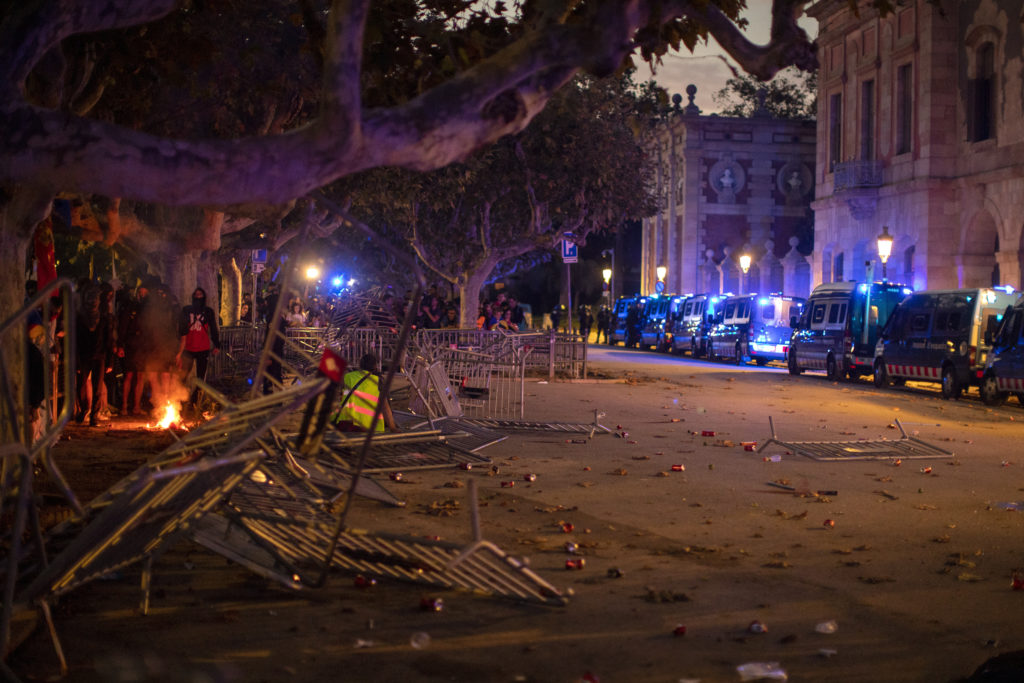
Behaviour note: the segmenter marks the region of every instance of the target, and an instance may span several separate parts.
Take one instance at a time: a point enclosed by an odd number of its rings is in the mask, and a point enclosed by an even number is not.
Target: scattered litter
[[[825,528],[830,529],[835,527],[835,521],[831,519],[828,519],[824,520],[823,525]]]
[[[530,473],[532,474],[527,474],[523,475],[523,480],[527,482],[532,482],[536,481],[537,477],[537,475]]]
[[[685,636],[687,629],[685,625],[680,624],[676,626],[673,630],[673,636],[680,637]]]
[[[581,557],[577,558],[570,558],[565,561],[565,570],[582,570],[585,565],[585,559]]]
[[[358,649],[374,647],[376,645],[375,641],[371,640],[360,639],[356,639],[354,644],[354,648]]]
[[[420,602],[420,609],[423,611],[439,612],[443,611],[444,607],[443,599],[439,597],[423,597]]]
[[[1024,507],[1024,503],[1020,502],[1001,502],[995,504],[994,507],[999,509],[1003,509],[1009,511],[1021,511]]]
[[[898,500],[899,497],[885,490],[876,490],[874,493],[882,496],[890,500]]]
[[[628,471],[624,468],[618,468],[608,473],[617,476],[628,476]]]
[[[838,626],[836,620],[827,620],[829,621],[822,622],[816,625],[815,630],[817,633],[824,634],[834,634],[838,630]]]
[[[764,623],[758,620],[754,620],[749,624],[748,629],[749,632],[755,634],[763,634],[768,632],[768,628]]]
[[[921,468],[920,472],[923,474],[931,474],[933,470],[930,466],[928,467]]]
[[[675,464],[671,466],[671,470],[673,471],[680,472],[685,471],[685,466],[682,464]]]
[[[621,578],[624,576],[624,572],[620,569],[614,567],[607,570],[607,574],[608,578]]]
[[[818,650],[819,656],[826,658],[830,658],[837,655],[838,651],[834,649],[823,648]]]
[[[763,458],[763,462],[768,462],[779,463],[782,459],[782,455],[770,455],[772,456],[767,456]]]
[[[425,632],[415,632],[410,638],[410,646],[417,650],[424,649],[430,645],[431,641],[430,635]]]
[[[1011,589],[1015,591],[1019,591],[1024,590],[1024,573],[1020,570],[1013,570],[1011,578]]]
[[[712,430],[702,430],[701,435],[701,436],[706,437],[712,437],[716,436],[716,432]]]
[[[737,670],[743,682],[761,680],[788,681],[788,676],[785,670],[781,669],[778,662],[751,662],[737,666]]]

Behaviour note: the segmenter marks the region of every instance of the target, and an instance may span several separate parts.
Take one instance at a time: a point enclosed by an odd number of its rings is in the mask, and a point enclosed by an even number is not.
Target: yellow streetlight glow
[[[739,257],[739,262],[741,269],[744,274],[748,273],[751,263],[752,259],[750,255],[745,253]]]
[[[657,279],[660,281],[664,281],[667,273],[667,266],[657,266],[656,271]]]
[[[319,278],[320,272],[319,268],[315,266],[308,266],[305,272],[306,278],[309,280],[315,280]]]
[[[611,275],[612,277],[612,272],[611,268],[604,268],[602,271],[602,275],[603,279],[606,284],[610,283]]]
[[[883,264],[886,264],[891,254],[893,242],[893,238],[888,232],[888,227],[884,225],[882,234],[877,237],[877,248],[879,257]]]

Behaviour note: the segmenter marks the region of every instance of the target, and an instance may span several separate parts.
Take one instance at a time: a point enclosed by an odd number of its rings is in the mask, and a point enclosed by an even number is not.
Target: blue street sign
[[[561,245],[562,259],[564,263],[576,263],[578,260],[578,245],[568,240],[562,240]]]

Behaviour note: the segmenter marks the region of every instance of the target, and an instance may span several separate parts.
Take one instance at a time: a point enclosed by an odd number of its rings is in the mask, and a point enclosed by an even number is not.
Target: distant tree
[[[763,82],[747,75],[739,75],[729,79],[724,87],[713,96],[715,103],[722,107],[720,114],[725,116],[744,117],[753,117],[761,105],[762,90],[764,94],[764,111],[773,118],[811,120],[816,118],[817,100],[817,72],[802,72],[788,69],[781,72],[768,82]]]
[[[496,274],[505,275],[538,262],[538,252],[552,251],[567,232],[580,244],[590,233],[614,229],[628,218],[645,217],[654,211],[650,165],[638,137],[633,132],[636,120],[649,105],[650,92],[636,88],[628,76],[597,81],[582,76],[561,91],[524,131],[506,137],[467,160],[430,173],[416,174],[394,169],[384,169],[357,176],[333,188],[333,194],[348,197],[351,214],[382,232],[404,240],[428,269],[458,290],[461,302],[460,323],[469,327],[476,318],[480,289]]]

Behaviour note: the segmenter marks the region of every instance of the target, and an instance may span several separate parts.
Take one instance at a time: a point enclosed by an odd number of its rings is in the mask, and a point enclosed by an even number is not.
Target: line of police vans
[[[970,387],[977,387],[984,402],[997,405],[1013,394],[1024,404],[1024,299],[1010,287],[971,288],[914,292],[904,285],[888,282],[835,282],[818,285],[807,299],[780,295],[702,295],[620,298],[615,309],[611,342],[634,341],[642,347],[715,359],[728,359],[737,363],[783,361],[794,376],[807,370],[822,371],[832,381],[870,376],[878,388],[909,381],[938,383],[944,398],[955,399]]]

